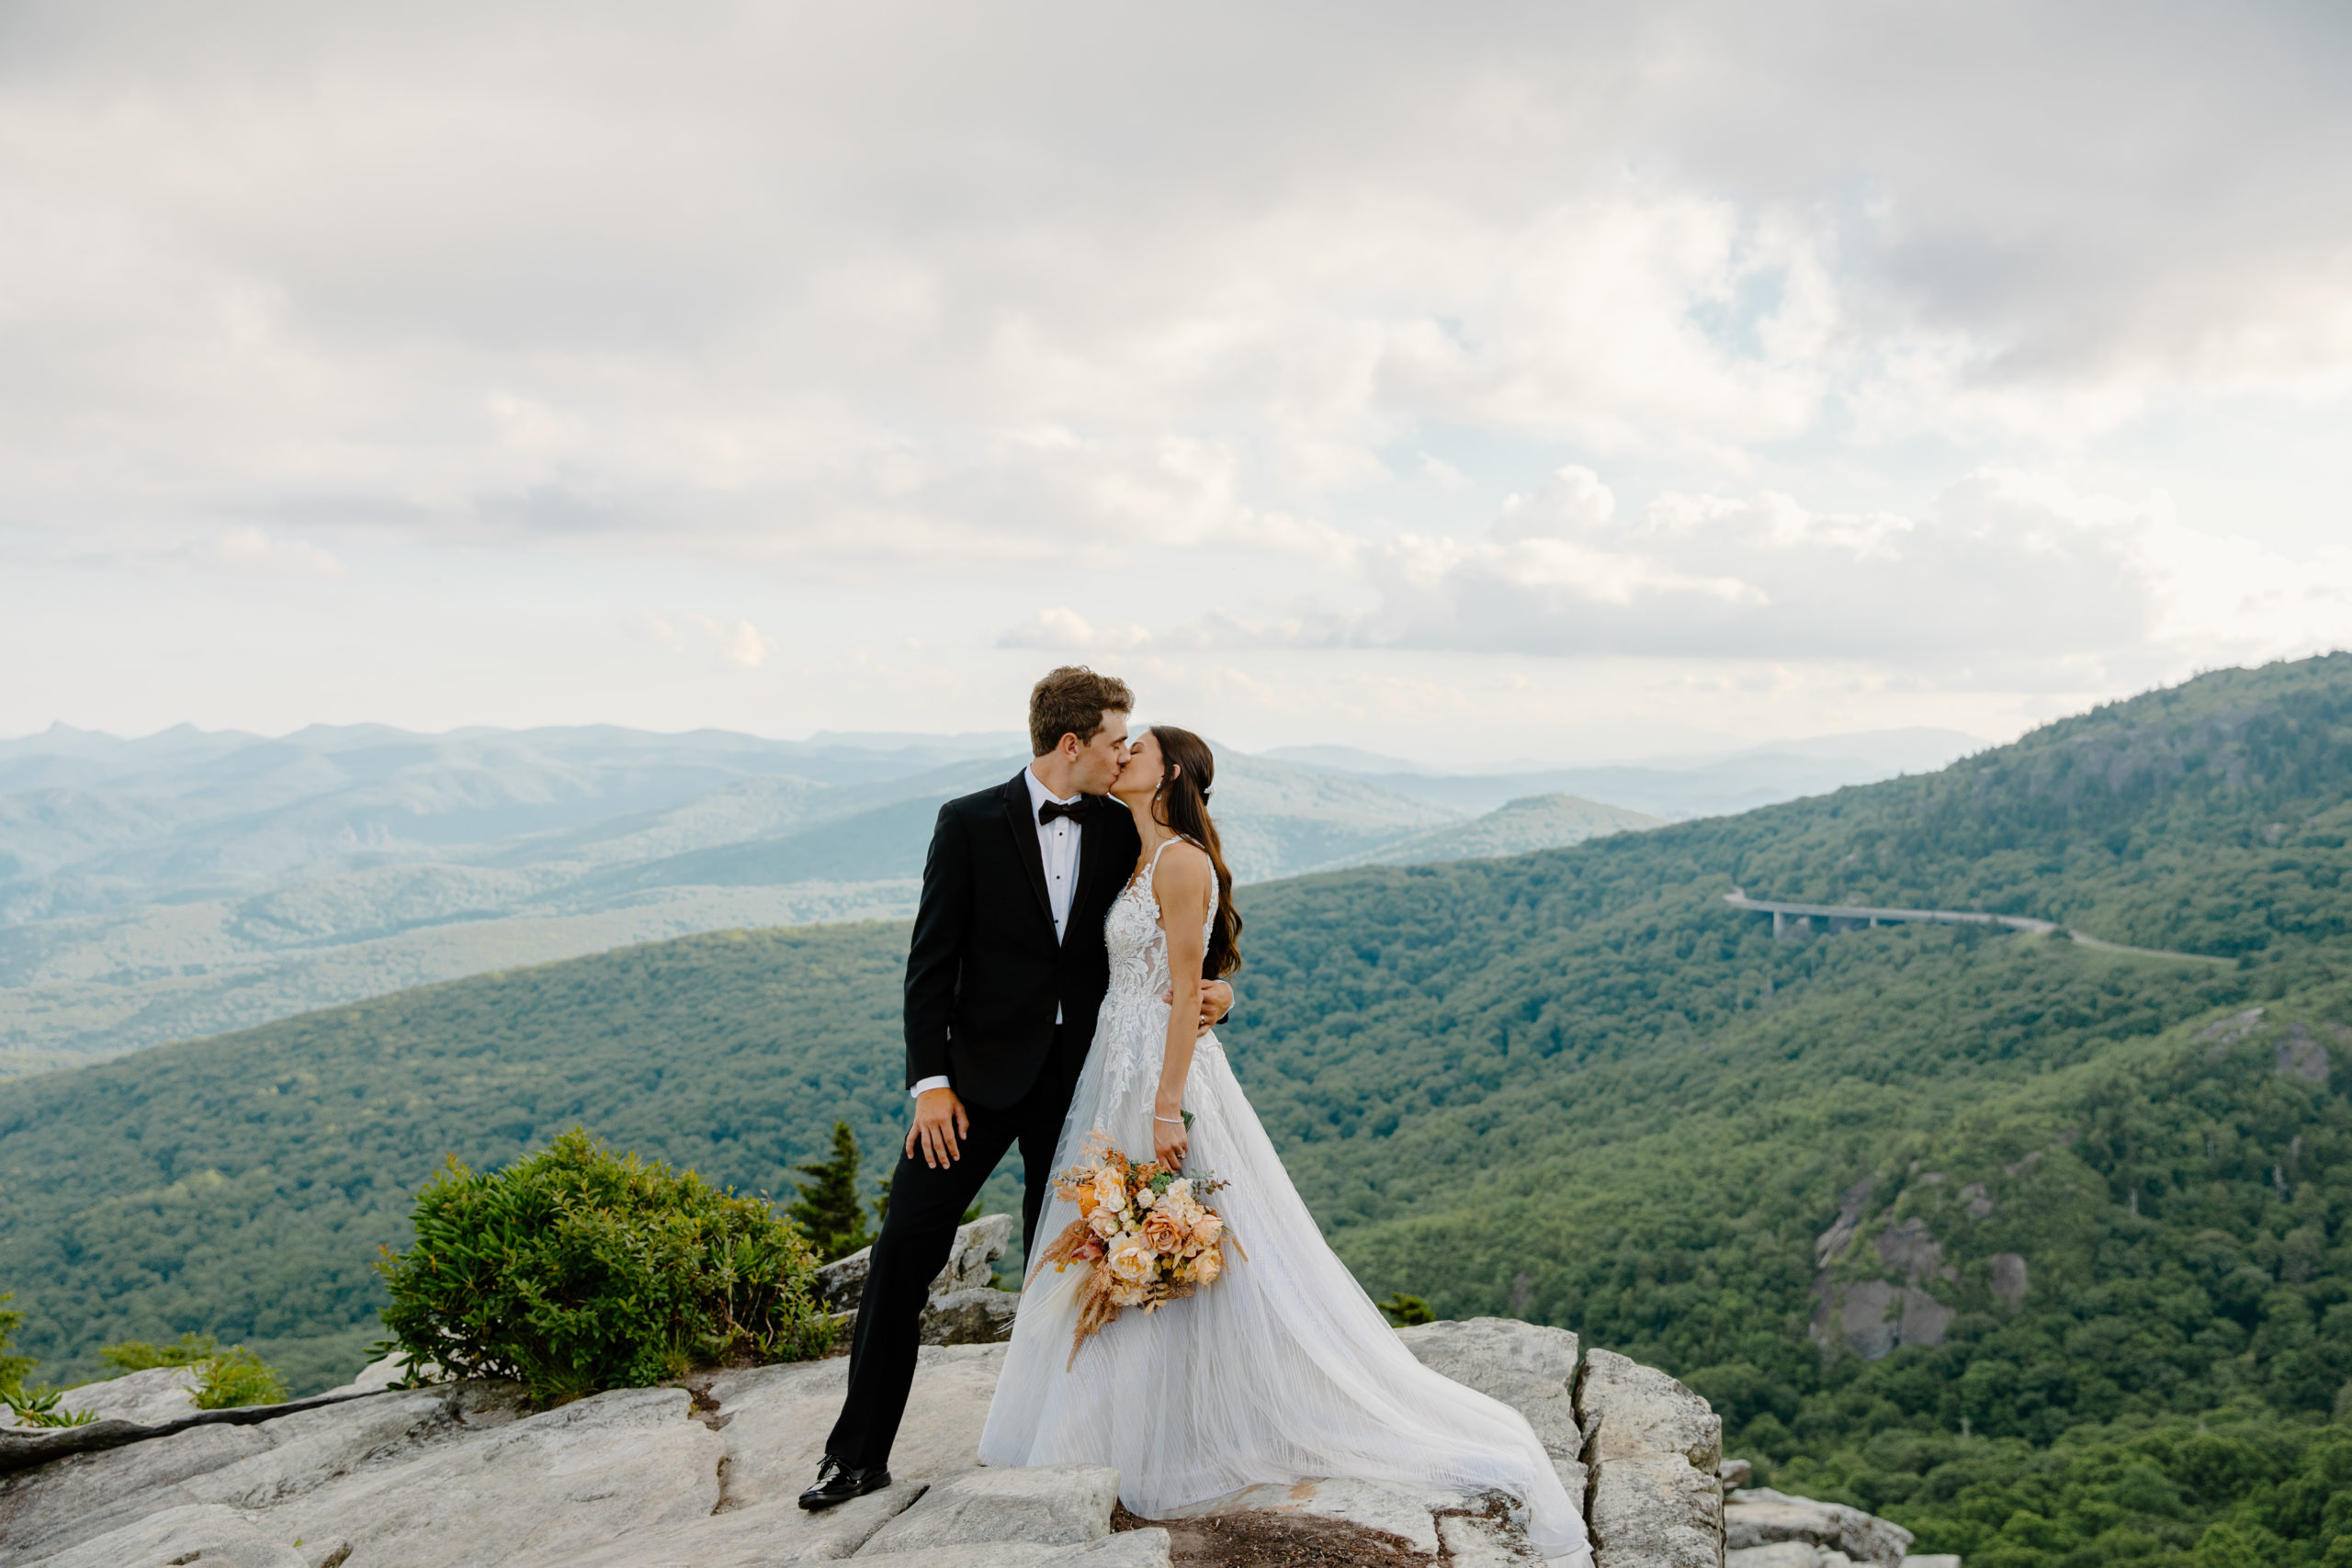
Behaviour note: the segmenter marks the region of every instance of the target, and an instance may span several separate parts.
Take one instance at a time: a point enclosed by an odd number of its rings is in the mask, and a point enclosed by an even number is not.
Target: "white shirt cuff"
[[[950,1078],[946,1076],[940,1075],[922,1078],[912,1086],[909,1092],[910,1097],[917,1098],[930,1089],[952,1087]]]

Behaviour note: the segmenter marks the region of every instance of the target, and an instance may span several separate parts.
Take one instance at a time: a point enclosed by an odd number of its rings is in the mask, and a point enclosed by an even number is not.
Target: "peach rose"
[[[1157,1253],[1169,1254],[1177,1252],[1186,1240],[1186,1230],[1177,1215],[1164,1205],[1148,1213],[1142,1225],[1141,1234],[1145,1244]]]
[[[1222,1236],[1224,1225],[1221,1216],[1207,1211],[1202,1211],[1189,1227],[1191,1238],[1205,1247],[1213,1247]]]
[[[1221,1273],[1223,1265],[1221,1254],[1214,1247],[1203,1250],[1191,1263],[1192,1272],[1196,1282],[1203,1286],[1212,1285]]]
[[[1158,1266],[1158,1256],[1138,1237],[1130,1236],[1123,1238],[1112,1247],[1107,1259],[1107,1266],[1114,1279],[1124,1283],[1139,1284],[1149,1280]]]
[[[1097,1205],[1087,1220],[1089,1227],[1097,1236],[1108,1238],[1118,1234],[1121,1228],[1121,1217],[1108,1207]]]
[[[1098,1171],[1092,1184],[1093,1196],[1097,1204],[1114,1213],[1122,1212],[1127,1207],[1128,1198],[1125,1181],[1115,1170],[1106,1168]]]

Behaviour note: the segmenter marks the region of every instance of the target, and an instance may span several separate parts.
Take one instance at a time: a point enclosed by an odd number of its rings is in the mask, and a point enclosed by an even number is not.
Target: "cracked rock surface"
[[[1585,1440],[1574,1397],[1579,1354],[1578,1337],[1569,1331],[1507,1319],[1480,1318],[1433,1323],[1399,1330],[1399,1337],[1424,1365],[1453,1381],[1510,1404],[1525,1416],[1547,1451],[1566,1492],[1573,1497],[1586,1497],[1589,1481],[1582,1457]]]
[[[1790,1568],[1833,1568],[1836,1553],[1850,1563],[1876,1568],[1901,1568],[1914,1538],[1908,1530],[1857,1508],[1785,1495],[1768,1488],[1733,1490],[1724,1509],[1728,1548],[1741,1553],[1791,1547],[1783,1558]],[[1781,1559],[1740,1555],[1736,1568],[1781,1568]],[[1796,1554],[1804,1551],[1816,1554],[1811,1559]]]
[[[60,1397],[59,1408],[62,1412],[153,1425],[194,1413],[198,1373],[193,1366],[155,1367],[68,1391]],[[38,1430],[18,1420],[13,1413],[0,1406],[0,1427]]]
[[[1099,1465],[978,1468],[977,1445],[1005,1352],[999,1343],[924,1347],[886,1489],[821,1514],[797,1508],[846,1387],[844,1359],[699,1374],[684,1386],[611,1391],[547,1411],[532,1411],[515,1386],[480,1381],[364,1393],[305,1408],[240,1413],[239,1423],[122,1427],[119,1446],[50,1458],[28,1448],[25,1466],[0,1476],[0,1568],[147,1568],[175,1562],[227,1568],[757,1568],[852,1559],[901,1568],[1252,1568],[1270,1563],[1533,1568],[1512,1499],[1336,1477],[1259,1486],[1146,1522],[1117,1509],[1118,1474]],[[1815,1568],[1900,1563],[1909,1537],[1867,1514],[1758,1490],[1723,1495],[1719,1423],[1702,1400],[1663,1374],[1602,1350],[1581,1353],[1575,1335],[1507,1319],[1423,1325],[1402,1336],[1423,1363],[1521,1409],[1588,1510],[1600,1568]],[[96,1385],[84,1397],[126,1412],[175,1411],[178,1388]],[[970,1247],[967,1279],[989,1262],[988,1235]]]

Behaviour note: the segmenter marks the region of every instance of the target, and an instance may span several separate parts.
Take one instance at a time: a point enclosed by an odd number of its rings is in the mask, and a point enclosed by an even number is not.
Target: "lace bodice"
[[[1163,1056],[1170,1005],[1161,999],[1170,984],[1166,938],[1152,882],[1159,857],[1175,840],[1167,840],[1113,902],[1107,914],[1104,933],[1110,977],[1098,1027],[1098,1047],[1107,1053],[1103,1066],[1105,1096],[1114,1103],[1148,1071],[1147,1086],[1156,1086]],[[1212,878],[1209,905],[1202,931],[1204,950],[1217,910],[1217,888]],[[1212,1032],[1195,1043],[1195,1071],[1204,1053],[1221,1051]]]

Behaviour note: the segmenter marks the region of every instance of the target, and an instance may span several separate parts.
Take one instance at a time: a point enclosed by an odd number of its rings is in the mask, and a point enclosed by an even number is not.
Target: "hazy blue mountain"
[[[1340,747],[1282,748],[1292,765],[1350,774],[1466,812],[1488,812],[1517,798],[1560,793],[1606,801],[1671,820],[1729,814],[1905,774],[1931,772],[1984,747],[1984,742],[1959,731],[1917,728],[1802,739],[1740,750],[1602,766],[1484,773],[1445,773]]]
[[[277,738],[177,728],[130,740],[62,727],[0,744],[0,1075],[62,1065],[468,974],[732,926],[902,916],[911,911],[931,824],[940,801],[1010,777],[1026,751],[1016,734],[830,733],[785,741],[709,729],[666,735],[605,726],[414,734],[382,725],[315,726]],[[1230,864],[1245,883],[1342,865],[1513,854],[1664,818],[1729,810],[1923,767],[1973,744],[1950,731],[1907,731],[1803,741],[1728,755],[1611,768],[1454,776],[1343,746],[1284,749],[1283,758],[1224,751],[1215,802]]]
[[[1442,771],[1408,761],[1343,745],[1300,745],[1272,748],[1258,754],[1270,760],[1326,771],[1374,776],[1406,773],[1437,773]]]
[[[1611,833],[1641,830],[1667,825],[1660,818],[1567,795],[1545,795],[1512,801],[1488,814],[1380,848],[1350,863],[1412,864],[1511,856],[1566,846]]]
[[[930,828],[942,800],[1008,779],[1024,760],[1016,736],[826,735],[794,743],[709,731],[666,737],[605,727],[421,736],[364,725],[312,728],[277,739],[179,729],[133,741],[62,729],[6,743],[0,765],[34,787],[0,794],[0,1074],[27,1071],[244,1025],[418,984],[716,928],[899,916],[911,912]],[[1464,818],[1462,810],[1367,780],[1227,753],[1216,800],[1236,874],[1250,882],[1356,860]]]
[[[379,727],[319,727],[275,739],[236,736],[233,744],[206,745],[180,731],[106,745],[76,731],[62,738],[62,761],[79,768],[77,781],[0,794],[0,847],[7,880],[0,886],[0,920],[18,921],[122,908],[161,898],[219,896],[277,886],[300,876],[326,874],[584,827],[684,805],[747,778],[787,775],[814,784],[845,785],[899,779],[963,760],[964,743],[875,747],[767,740],[714,730],[668,736],[604,727],[523,731],[463,730],[424,737]],[[12,743],[3,764],[21,777],[42,774],[32,738]]]

